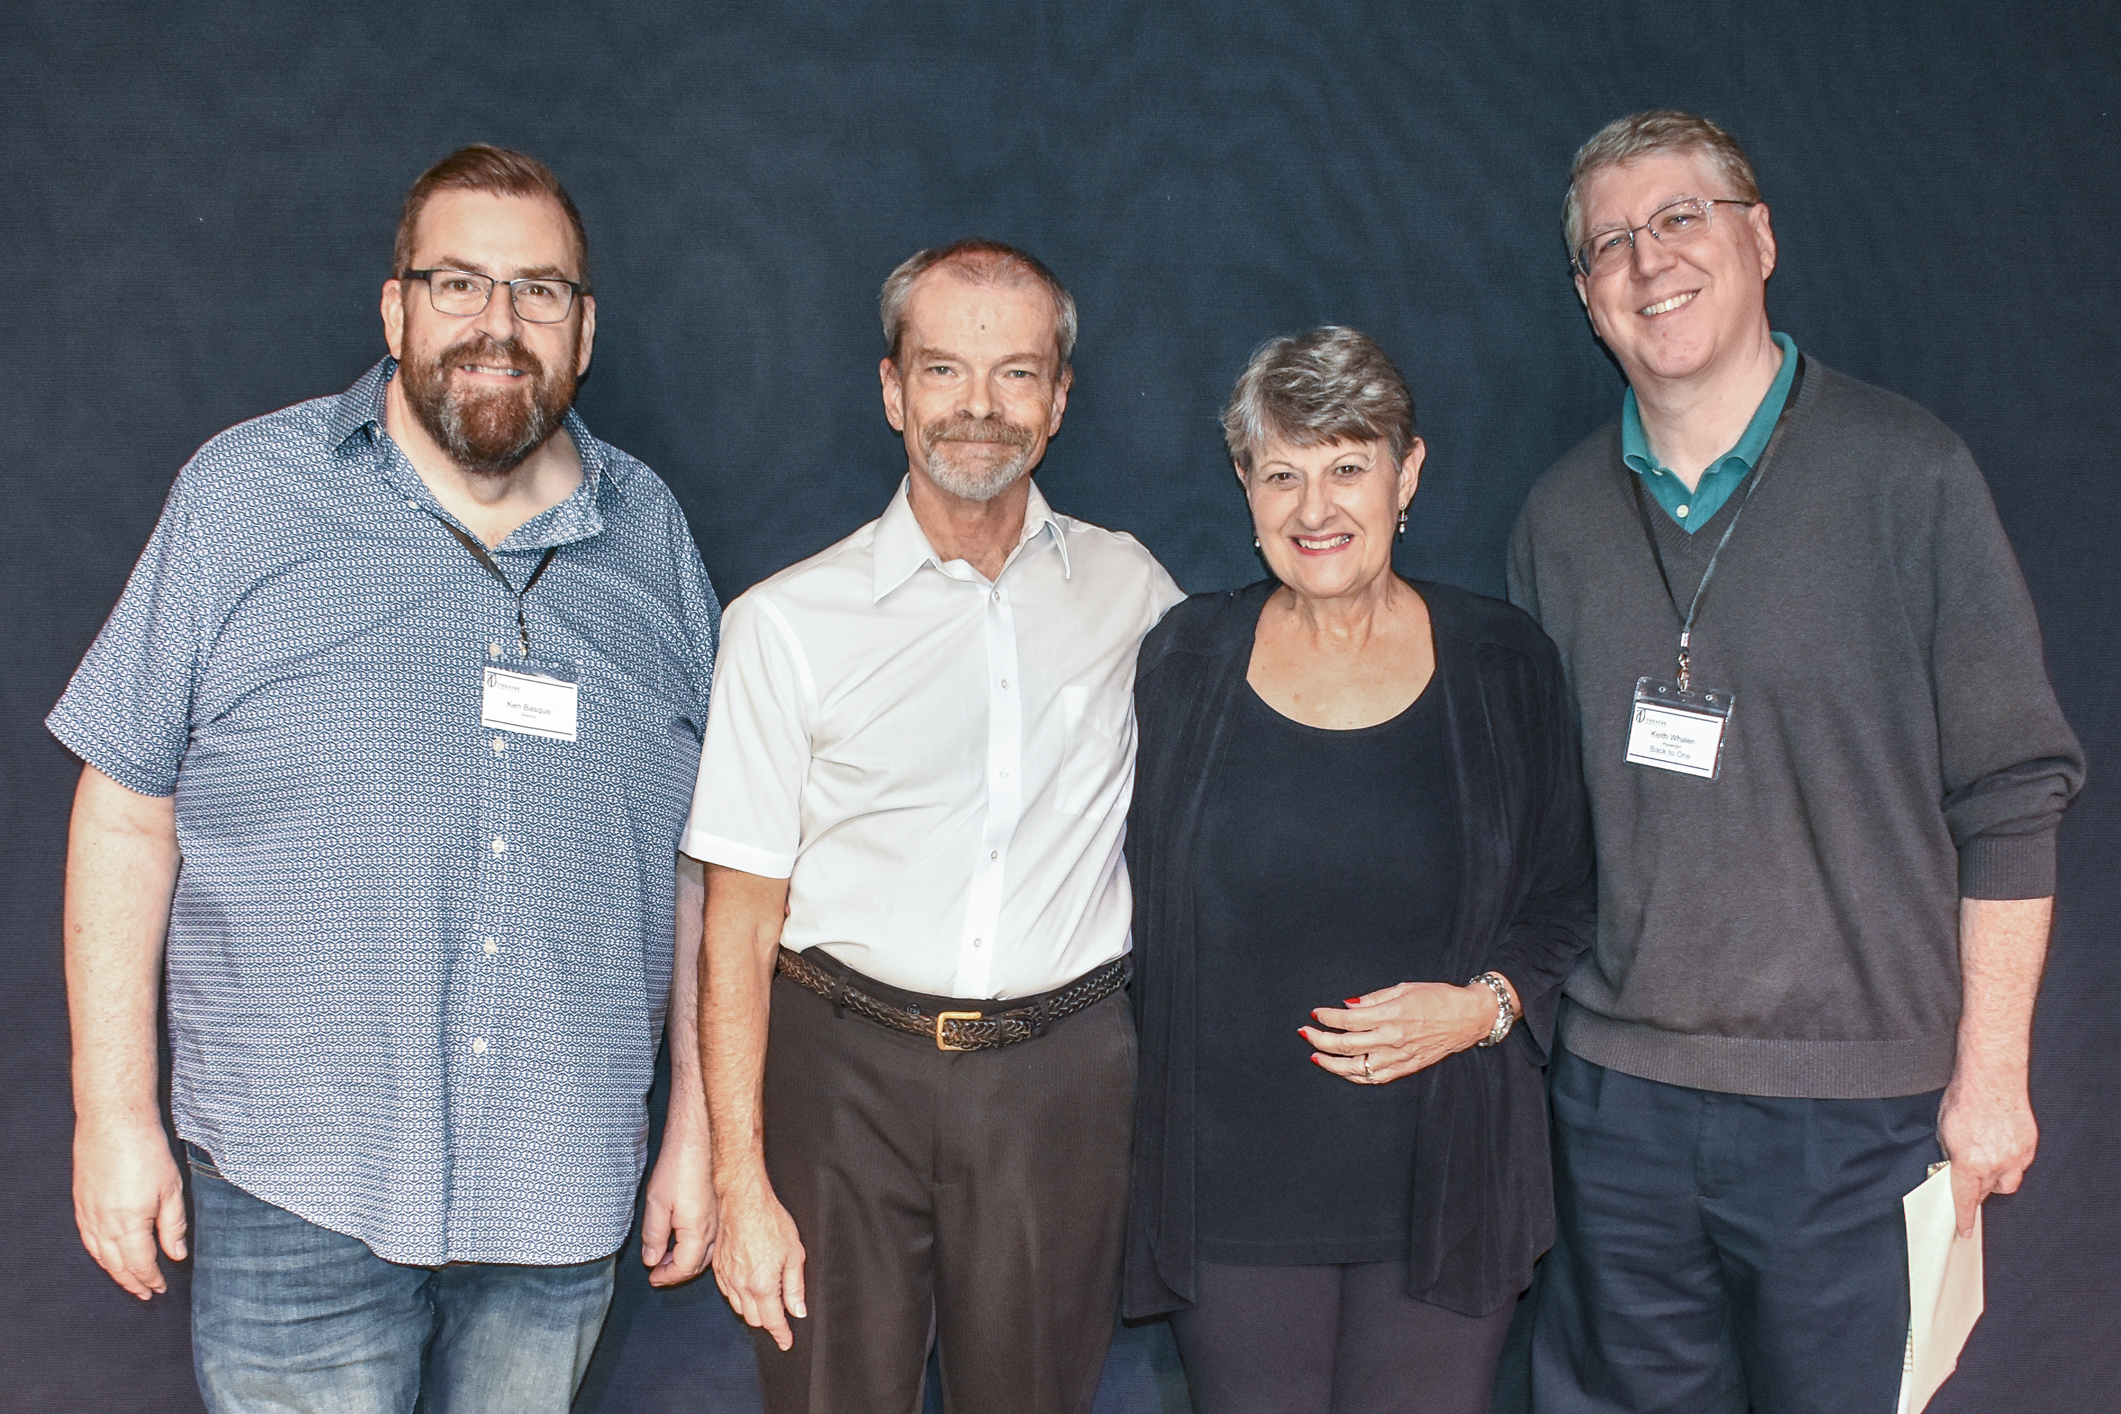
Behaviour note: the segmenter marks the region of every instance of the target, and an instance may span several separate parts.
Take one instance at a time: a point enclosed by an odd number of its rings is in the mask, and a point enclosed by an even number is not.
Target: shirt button
[[[495,856],[499,856],[505,853],[507,847],[505,839],[497,836],[492,842],[492,851]]]
[[[998,851],[990,851],[990,860],[998,860]]]
[[[472,1043],[472,1049],[475,1054],[484,1054],[488,1048],[488,1044],[485,1038],[475,1038]]]
[[[506,741],[504,737],[496,736],[492,742],[492,750],[497,755],[505,754],[506,746]]]
[[[1000,682],[1000,687],[1005,690],[1009,687],[1008,680],[1002,679]]]
[[[983,945],[982,939],[976,937],[973,941],[973,945],[976,949]]]
[[[488,654],[490,659],[498,659],[501,655],[501,645],[497,642],[493,642],[489,644]]]
[[[418,510],[420,505],[416,499],[408,498],[406,502],[408,508]]]
[[[1687,517],[1689,513],[1689,507],[1686,505],[1681,505],[1676,508],[1676,515],[1681,518]]]
[[[497,940],[490,937],[484,940],[483,945],[483,949],[486,954],[491,955],[496,954],[498,950]]]

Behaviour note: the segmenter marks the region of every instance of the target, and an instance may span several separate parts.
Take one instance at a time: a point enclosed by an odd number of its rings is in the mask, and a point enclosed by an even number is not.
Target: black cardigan
[[[1571,704],[1558,653],[1531,618],[1509,605],[1446,585],[1417,585],[1430,611],[1446,713],[1445,744],[1464,858],[1446,965],[1461,979],[1492,968],[1517,988],[1526,1014],[1505,1045],[1464,1051],[1394,1083],[1415,1088],[1418,1103],[1409,1254],[1411,1296],[1466,1314],[1484,1314],[1519,1296],[1552,1236],[1552,1184],[1542,1070],[1551,1040],[1560,987],[1592,940],[1595,898],[1591,836]],[[1142,644],[1137,673],[1138,773],[1126,847],[1134,888],[1134,1000],[1141,1047],[1123,1313],[1134,1319],[1190,1306],[1194,1287],[1195,915],[1191,863],[1206,784],[1221,757],[1231,695],[1245,679],[1260,611],[1276,585],[1268,580],[1242,590],[1193,596],[1172,610]]]

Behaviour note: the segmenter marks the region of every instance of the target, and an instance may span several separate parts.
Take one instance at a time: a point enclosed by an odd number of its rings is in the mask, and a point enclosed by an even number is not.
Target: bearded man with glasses
[[[174,1120],[191,1175],[195,1369],[214,1413],[565,1412],[602,1327],[643,1164],[647,1093],[667,1013],[673,1054],[669,1124],[647,1196],[642,1258],[660,1286],[701,1272],[716,1225],[694,1025],[701,884],[674,854],[703,733],[720,609],[674,497],[647,467],[591,436],[570,406],[591,357],[596,315],[581,217],[550,169],[526,155],[480,144],[449,155],[408,194],[380,307],[389,355],[342,394],[279,411],[216,436],[181,472],[131,582],[48,723],[84,761],[68,855],[66,954],[74,1043],[76,1213],[85,1247],[121,1287],[144,1301],[168,1289],[155,1252],[186,1258],[185,1184],[158,1109],[157,1007],[166,967]]]
[[[1749,162],[1731,135],[1699,116],[1654,110],[1611,123],[1577,154],[1563,214],[1572,278],[1594,330],[1628,378],[1620,418],[1568,452],[1534,489],[1512,537],[1508,586],[1560,646],[1576,696],[1599,853],[1600,915],[1595,950],[1566,986],[1551,1074],[1559,1235],[1541,1276],[1533,1342],[1533,1404],[1540,1414],[1888,1413],[1895,1405],[1909,1316],[1902,1197],[1947,1158],[1961,1232],[1972,1232],[1985,1197],[2017,1189],[2038,1142],[2026,1085],[2031,1017],[2048,939],[2056,826],[2083,779],[2084,760],[2046,679],[2034,609],[1980,473],[1961,441],[1923,409],[1828,369],[1770,326],[1764,297],[1778,245]]]

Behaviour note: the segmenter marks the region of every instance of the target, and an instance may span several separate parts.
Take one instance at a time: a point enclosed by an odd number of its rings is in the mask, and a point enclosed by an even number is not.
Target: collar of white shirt
[[[965,572],[956,575],[939,559],[909,503],[910,474],[902,483],[877,523],[873,543],[873,602],[880,602],[909,579],[922,566],[932,564],[942,573],[957,579],[977,573],[962,561],[951,561]],[[1063,579],[1072,579],[1066,535],[1059,517],[1052,511],[1035,482],[1030,483],[1024,523],[1017,547],[1004,566],[1003,573],[1033,539],[1048,530],[1061,558]]]

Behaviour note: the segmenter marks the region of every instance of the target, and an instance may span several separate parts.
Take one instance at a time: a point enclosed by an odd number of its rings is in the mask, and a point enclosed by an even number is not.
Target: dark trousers
[[[918,1414],[930,1337],[937,1342],[945,1408],[955,1414],[1071,1414],[1090,1409],[1115,1323],[1131,1131],[1135,1038],[1124,991],[1053,1023],[1038,1037],[993,1051],[943,1052],[932,1041],[884,1029],[780,977],[774,984],[764,1089],[765,1152],[769,1175],[804,1244],[807,1318],[793,1322],[794,1347],[785,1354],[754,1332],[766,1408],[773,1414]]]
[[[1196,1265],[1196,1302],[1171,1319],[1195,1414],[1488,1414],[1498,1357],[1514,1312],[1514,1303],[1486,1316],[1470,1317],[1407,1296],[1407,1264],[1392,1262],[1252,1267],[1207,1263]]]
[[[1872,1100],[1814,1100],[1752,1097],[1660,1084],[1594,1065],[1557,1047],[1551,1074],[1557,1191],[1558,1238],[1540,1276],[1532,1346],[1533,1409],[1541,1414],[1725,1414],[1891,1414],[1896,1402],[1909,1316],[1903,1198],[1942,1155],[1934,1137],[1940,1093]]]

